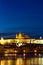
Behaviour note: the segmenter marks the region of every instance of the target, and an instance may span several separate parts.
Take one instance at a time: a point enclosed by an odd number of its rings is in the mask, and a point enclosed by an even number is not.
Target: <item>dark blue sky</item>
[[[39,33],[43,32],[43,0],[0,0],[0,33],[3,32],[13,32],[17,31],[22,32],[41,32]]]

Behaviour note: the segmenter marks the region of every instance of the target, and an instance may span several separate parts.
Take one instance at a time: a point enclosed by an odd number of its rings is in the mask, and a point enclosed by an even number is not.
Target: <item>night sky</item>
[[[43,33],[43,0],[0,0],[0,33],[9,32],[18,32],[16,31],[21,32],[38,32],[39,34],[39,32],[42,33]]]

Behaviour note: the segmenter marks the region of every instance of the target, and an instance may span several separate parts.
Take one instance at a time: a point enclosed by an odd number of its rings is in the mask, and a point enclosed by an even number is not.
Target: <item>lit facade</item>
[[[9,44],[14,43],[18,43],[19,44],[20,43],[25,44],[23,43],[31,44],[29,43],[34,44],[43,44],[43,40],[41,36],[39,39],[30,38],[29,36],[21,34],[22,33],[16,34],[16,37],[13,39],[7,39],[1,38],[0,40],[0,44],[4,44],[3,45],[7,43]]]

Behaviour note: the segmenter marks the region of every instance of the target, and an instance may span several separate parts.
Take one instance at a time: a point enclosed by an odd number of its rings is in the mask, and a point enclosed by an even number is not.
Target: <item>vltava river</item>
[[[7,60],[0,60],[0,65],[43,65],[43,58],[39,58],[33,57],[35,58],[17,58],[14,60],[11,59]]]

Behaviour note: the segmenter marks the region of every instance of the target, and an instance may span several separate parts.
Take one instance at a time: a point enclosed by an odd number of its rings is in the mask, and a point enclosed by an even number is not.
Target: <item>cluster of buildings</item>
[[[25,35],[21,33],[18,34],[16,34],[16,37],[12,39],[5,39],[1,37],[0,42],[0,44],[4,44],[3,45],[7,43],[10,44],[14,43],[21,44],[19,43],[25,44],[23,43],[31,44],[29,43],[34,44],[43,44],[43,40],[41,36],[39,39],[31,38],[27,35]]]

